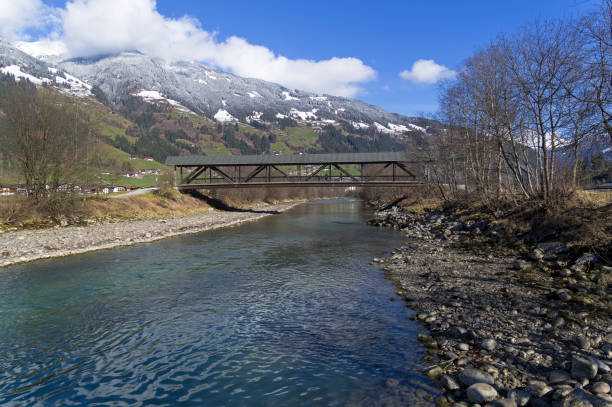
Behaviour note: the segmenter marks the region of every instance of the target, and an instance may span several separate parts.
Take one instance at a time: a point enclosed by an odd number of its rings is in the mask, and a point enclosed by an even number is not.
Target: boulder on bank
[[[467,392],[467,396],[469,400],[473,403],[477,403],[481,404],[489,402],[495,400],[498,396],[497,390],[490,385],[486,383],[475,383],[468,387]]]
[[[465,386],[470,386],[476,383],[485,383],[490,385],[494,385],[494,379],[490,374],[478,369],[472,368],[466,368],[460,373],[458,377],[460,382]]]

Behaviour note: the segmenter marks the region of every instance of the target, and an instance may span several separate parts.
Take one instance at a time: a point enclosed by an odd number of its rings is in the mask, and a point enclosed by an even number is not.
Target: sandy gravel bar
[[[28,230],[0,233],[0,267],[47,258],[67,256],[102,249],[148,242],[183,234],[194,233],[237,225],[245,222],[254,221],[273,214],[283,212],[305,201],[295,201],[274,205],[262,205],[251,211],[241,212],[233,212],[213,210],[203,214],[171,217],[162,219],[129,221],[120,221],[112,223],[102,223],[86,226],[71,226],[37,230]]]

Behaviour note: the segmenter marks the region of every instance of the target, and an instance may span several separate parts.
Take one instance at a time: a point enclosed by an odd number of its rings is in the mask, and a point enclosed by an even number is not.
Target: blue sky
[[[391,111],[409,115],[417,115],[423,112],[434,112],[437,108],[437,86],[433,84],[414,84],[399,77],[400,71],[410,68],[417,59],[434,59],[436,63],[455,69],[478,48],[484,46],[502,32],[509,32],[533,21],[536,17],[551,18],[581,14],[593,7],[593,2],[576,0],[557,0],[419,1],[412,0],[371,2],[349,1],[323,1],[317,0],[306,2],[277,1],[257,2],[243,0],[224,2],[196,2],[188,0],[158,0],[158,10],[164,15],[178,17],[185,13],[197,17],[206,29],[217,31],[221,39],[231,34],[247,38],[251,43],[264,45],[275,52],[291,58],[326,59],[334,56],[345,57],[357,57],[377,71],[377,80],[364,86],[365,91],[356,97]]]
[[[591,9],[597,2],[589,0],[438,1],[390,1],[370,2],[313,0],[308,2],[270,1],[228,1],[208,2],[188,0],[128,0],[131,7],[151,8],[157,19],[142,19],[142,31],[115,37],[120,46],[152,47],[141,42],[141,37],[147,36],[146,29],[157,21],[184,21],[183,16],[188,15],[195,26],[202,30],[197,40],[189,39],[182,55],[189,55],[190,43],[197,50],[197,58],[238,74],[277,81],[286,85],[304,88],[314,83],[310,90],[349,95],[394,112],[410,115],[426,115],[437,111],[437,84],[422,83],[400,78],[400,72],[411,68],[417,60],[426,59],[453,70],[459,69],[462,62],[480,47],[485,46],[500,33],[513,31],[538,17],[550,18],[580,15]],[[123,2],[116,0],[73,0],[83,6],[70,9],[77,23],[71,23],[65,15],[62,22],[20,30],[22,36],[30,34],[30,42],[46,36],[62,39],[75,54],[86,49],[107,50],[113,38],[101,43],[100,36],[89,23],[79,28],[78,21],[94,17],[107,7],[110,14],[123,14]],[[291,60],[328,61],[335,57],[343,60],[320,64],[295,64],[281,72],[276,72],[279,55]],[[51,9],[66,10],[66,1],[26,0]],[[93,39],[87,42],[87,31],[94,31]],[[291,78],[292,71],[302,79]],[[327,75],[331,76],[328,81],[320,79]],[[168,50],[155,49],[162,53]],[[128,18],[124,24],[131,24]]]

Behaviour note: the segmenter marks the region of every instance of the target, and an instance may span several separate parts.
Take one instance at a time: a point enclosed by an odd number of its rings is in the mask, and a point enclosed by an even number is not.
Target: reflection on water
[[[0,272],[0,403],[60,405],[108,404],[262,406],[323,405],[367,405],[387,403],[414,403],[416,389],[430,389],[427,379],[421,376],[423,351],[416,344],[416,324],[378,268],[367,264],[373,256],[382,256],[399,243],[399,233],[365,226],[366,214],[360,202],[343,200],[308,203],[283,214],[239,227],[169,239],[160,242],[11,267]],[[400,387],[387,388],[384,382],[391,377],[400,380]]]

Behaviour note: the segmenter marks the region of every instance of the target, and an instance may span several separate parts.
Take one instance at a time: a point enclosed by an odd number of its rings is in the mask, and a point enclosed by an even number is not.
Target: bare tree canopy
[[[468,59],[456,79],[445,84],[441,91],[441,118],[447,129],[438,142],[442,159],[434,176],[452,195],[462,191],[477,194],[484,202],[499,198],[505,190],[515,196],[517,192],[527,198],[540,198],[549,202],[561,188],[577,184],[581,148],[596,139],[612,142],[612,90],[611,60],[612,56],[612,0],[605,0],[599,9],[577,20],[539,20],[515,33],[501,36],[490,45]]]
[[[1,107],[3,114],[0,130],[0,140],[7,156],[21,172],[30,196],[35,200],[39,200],[56,191],[61,184],[75,182],[80,174],[79,167],[85,160],[87,153],[87,144],[89,133],[88,123],[75,102],[52,90],[43,87],[38,89],[26,80],[8,86],[4,90],[6,94]]]

